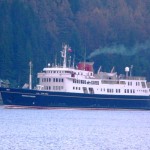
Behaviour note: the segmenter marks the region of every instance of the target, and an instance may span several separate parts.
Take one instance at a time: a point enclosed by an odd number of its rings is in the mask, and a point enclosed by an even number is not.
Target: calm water
[[[4,109],[3,106],[0,106],[0,150],[123,150],[150,150],[150,111],[109,110],[56,110],[22,109]]]

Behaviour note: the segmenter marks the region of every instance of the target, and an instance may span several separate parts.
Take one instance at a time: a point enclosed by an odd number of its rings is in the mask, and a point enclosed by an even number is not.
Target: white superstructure
[[[69,46],[65,45],[63,47],[63,51],[61,51],[61,52],[63,59],[63,66],[57,66],[51,67],[50,65],[42,70],[44,71],[40,73],[38,73],[39,83],[37,86],[37,89],[40,90],[58,92],[82,93],[92,94],[96,94],[117,95],[131,95],[146,96],[150,95],[149,87],[150,87],[145,78],[143,77],[136,77],[129,75],[130,68],[128,67],[125,68],[126,75],[117,75],[117,73],[112,71],[111,73],[101,72],[99,68],[98,74],[94,74],[93,67],[93,63],[89,62],[81,62],[79,63],[77,68],[69,67],[67,67],[67,59],[66,54],[68,50]]]

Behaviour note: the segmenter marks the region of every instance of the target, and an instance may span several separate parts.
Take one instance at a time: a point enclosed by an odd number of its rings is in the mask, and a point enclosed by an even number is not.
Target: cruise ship
[[[25,106],[29,107],[50,108],[71,108],[94,109],[141,109],[150,110],[150,83],[148,83],[145,77],[132,76],[132,67],[125,67],[125,75],[115,73],[113,68],[111,72],[102,72],[101,66],[96,73],[94,73],[93,66],[94,62],[79,62],[77,66],[75,67],[67,63],[67,54],[70,49],[69,45],[63,45],[62,49],[61,54],[63,61],[63,65],[52,65],[48,64],[43,70],[43,71],[37,74],[37,77],[39,81],[37,86],[32,90],[32,77],[31,72],[32,64],[30,64],[29,89],[17,88],[0,88],[2,99],[5,106],[13,106],[17,107]]]

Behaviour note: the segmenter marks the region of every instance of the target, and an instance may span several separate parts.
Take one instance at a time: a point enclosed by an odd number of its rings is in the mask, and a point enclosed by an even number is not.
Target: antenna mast
[[[31,60],[29,63],[29,89],[32,89],[32,68],[33,66]]]
[[[63,58],[63,68],[66,68],[66,54],[68,46],[66,45],[67,44],[63,45],[63,51],[61,51],[61,54]]]
[[[86,57],[86,46],[85,46],[84,59],[84,71],[85,69]]]
[[[73,65],[72,63],[74,69],[75,61],[75,53],[73,59]]]

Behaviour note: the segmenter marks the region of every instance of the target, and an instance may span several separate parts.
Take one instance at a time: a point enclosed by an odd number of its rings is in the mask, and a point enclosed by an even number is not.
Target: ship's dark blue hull
[[[150,109],[150,97],[148,96],[133,96],[113,95],[106,95],[86,94],[73,93],[55,92],[40,91],[34,90],[18,89],[4,88],[0,88],[2,98],[4,105],[12,105],[23,106],[44,107],[53,107],[74,108],[109,108],[130,109]]]

